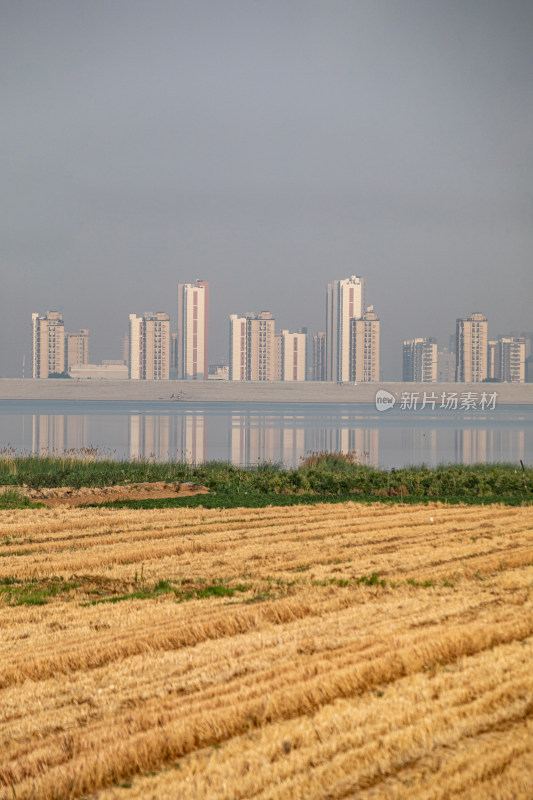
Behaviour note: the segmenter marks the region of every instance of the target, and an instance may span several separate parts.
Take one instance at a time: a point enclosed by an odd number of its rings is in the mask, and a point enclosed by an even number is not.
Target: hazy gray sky
[[[166,310],[175,324],[177,282],[211,281],[211,362],[227,358],[228,314],[269,309],[280,327],[324,329],[327,282],[354,274],[367,277],[367,297],[382,319],[382,362],[386,377],[401,377],[401,340],[414,336],[435,336],[445,345],[458,317],[479,309],[489,317],[489,335],[533,327],[533,2],[526,0],[149,0],[0,1],[1,162],[0,265],[0,376],[20,376],[23,351],[29,363],[31,311],[62,310],[67,330],[91,328],[91,361],[121,357],[121,340],[130,312]]]

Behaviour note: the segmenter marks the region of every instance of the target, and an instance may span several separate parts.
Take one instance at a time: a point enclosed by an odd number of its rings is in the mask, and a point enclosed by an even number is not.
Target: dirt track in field
[[[82,488],[76,489],[65,487],[34,489],[15,487],[3,487],[7,488],[16,488],[33,502],[38,502],[52,508],[63,506],[73,507],[95,503],[101,503],[126,500],[136,500],[159,499],[189,496],[209,493],[208,488],[190,483],[171,483],[160,481],[162,482],[140,482],[128,485],[123,484],[101,488]]]

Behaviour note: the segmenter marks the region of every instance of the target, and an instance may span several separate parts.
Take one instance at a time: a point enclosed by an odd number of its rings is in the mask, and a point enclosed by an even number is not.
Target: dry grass
[[[533,512],[531,508],[349,505],[243,510],[172,509],[155,511],[101,510],[25,510],[0,512],[0,798],[234,798],[529,798],[533,797]]]

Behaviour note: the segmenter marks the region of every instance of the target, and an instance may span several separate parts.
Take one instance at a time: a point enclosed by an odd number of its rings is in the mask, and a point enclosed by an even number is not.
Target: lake
[[[208,460],[223,460],[239,465],[251,465],[266,461],[280,462],[287,466],[298,466],[309,453],[327,451],[355,452],[362,463],[387,468],[423,463],[432,466],[442,463],[515,462],[531,463],[533,448],[533,406],[501,405],[489,410],[401,409],[397,407],[380,413],[374,405],[247,403],[200,403],[73,401],[4,401],[0,402],[0,449],[36,455],[94,450],[97,457],[121,460],[135,459],[178,460],[199,463]]]

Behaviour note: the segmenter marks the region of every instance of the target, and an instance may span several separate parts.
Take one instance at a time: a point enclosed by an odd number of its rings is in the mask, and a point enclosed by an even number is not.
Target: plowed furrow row
[[[363,506],[347,505],[216,511],[203,509],[127,510],[36,510],[0,514],[0,800],[79,799],[97,791],[99,800],[124,797],[116,781],[132,783],[128,798],[236,800],[341,797],[443,799],[492,796],[526,799],[533,745],[533,512],[527,507]],[[107,602],[87,606],[92,596]],[[138,599],[125,599],[135,588]]]
[[[227,742],[215,753],[200,753],[181,763],[181,770],[163,772],[158,778],[142,777],[135,780],[129,794],[132,798],[148,797],[156,785],[158,800],[178,795],[184,800],[205,796],[219,800],[227,795],[227,779],[236,776],[231,784],[231,796],[236,800],[251,798],[324,797],[335,786],[338,796],[389,797],[425,797],[423,789],[433,788],[428,797],[447,797],[448,780],[454,779],[455,788],[466,788],[531,751],[533,724],[527,718],[531,710],[525,698],[531,684],[527,665],[532,644],[529,640],[529,654],[518,643],[504,646],[463,659],[454,667],[436,673],[408,676],[387,687],[382,697],[367,693],[360,702],[353,698],[325,706],[313,715],[267,725],[256,732]],[[104,800],[116,797],[115,791],[110,789],[99,796]],[[443,780],[432,781],[433,772],[441,772]],[[508,668],[510,663],[513,667],[514,684]],[[476,692],[471,691],[475,680]]]
[[[71,734],[67,748],[61,738],[46,762],[46,776],[36,777],[36,768],[42,769],[44,754],[39,752],[29,778],[25,776],[24,762],[18,760],[15,773],[4,772],[4,780],[19,783],[17,797],[28,798],[32,780],[39,788],[39,797],[70,797],[73,787],[77,795],[92,791],[99,785],[113,782],[132,772],[151,769],[157,764],[182,756],[196,748],[223,741],[243,733],[250,728],[314,712],[338,698],[346,698],[361,694],[375,686],[385,684],[419,671],[427,658],[436,657],[440,664],[449,663],[462,656],[480,652],[490,647],[533,634],[533,623],[485,629],[472,636],[465,631],[458,638],[448,634],[436,643],[430,641],[415,659],[411,650],[400,650],[371,666],[333,672],[326,684],[320,679],[314,678],[303,683],[272,691],[268,695],[235,703],[231,717],[226,708],[201,711],[197,716],[188,715],[183,721],[175,722],[177,714],[168,719],[164,716],[156,721],[155,727],[139,733],[128,729],[128,741],[116,745],[116,735],[112,736],[104,749],[100,730],[94,740],[89,730]],[[532,711],[533,701],[529,698],[511,712],[520,719]],[[83,742],[84,762],[75,756]]]

